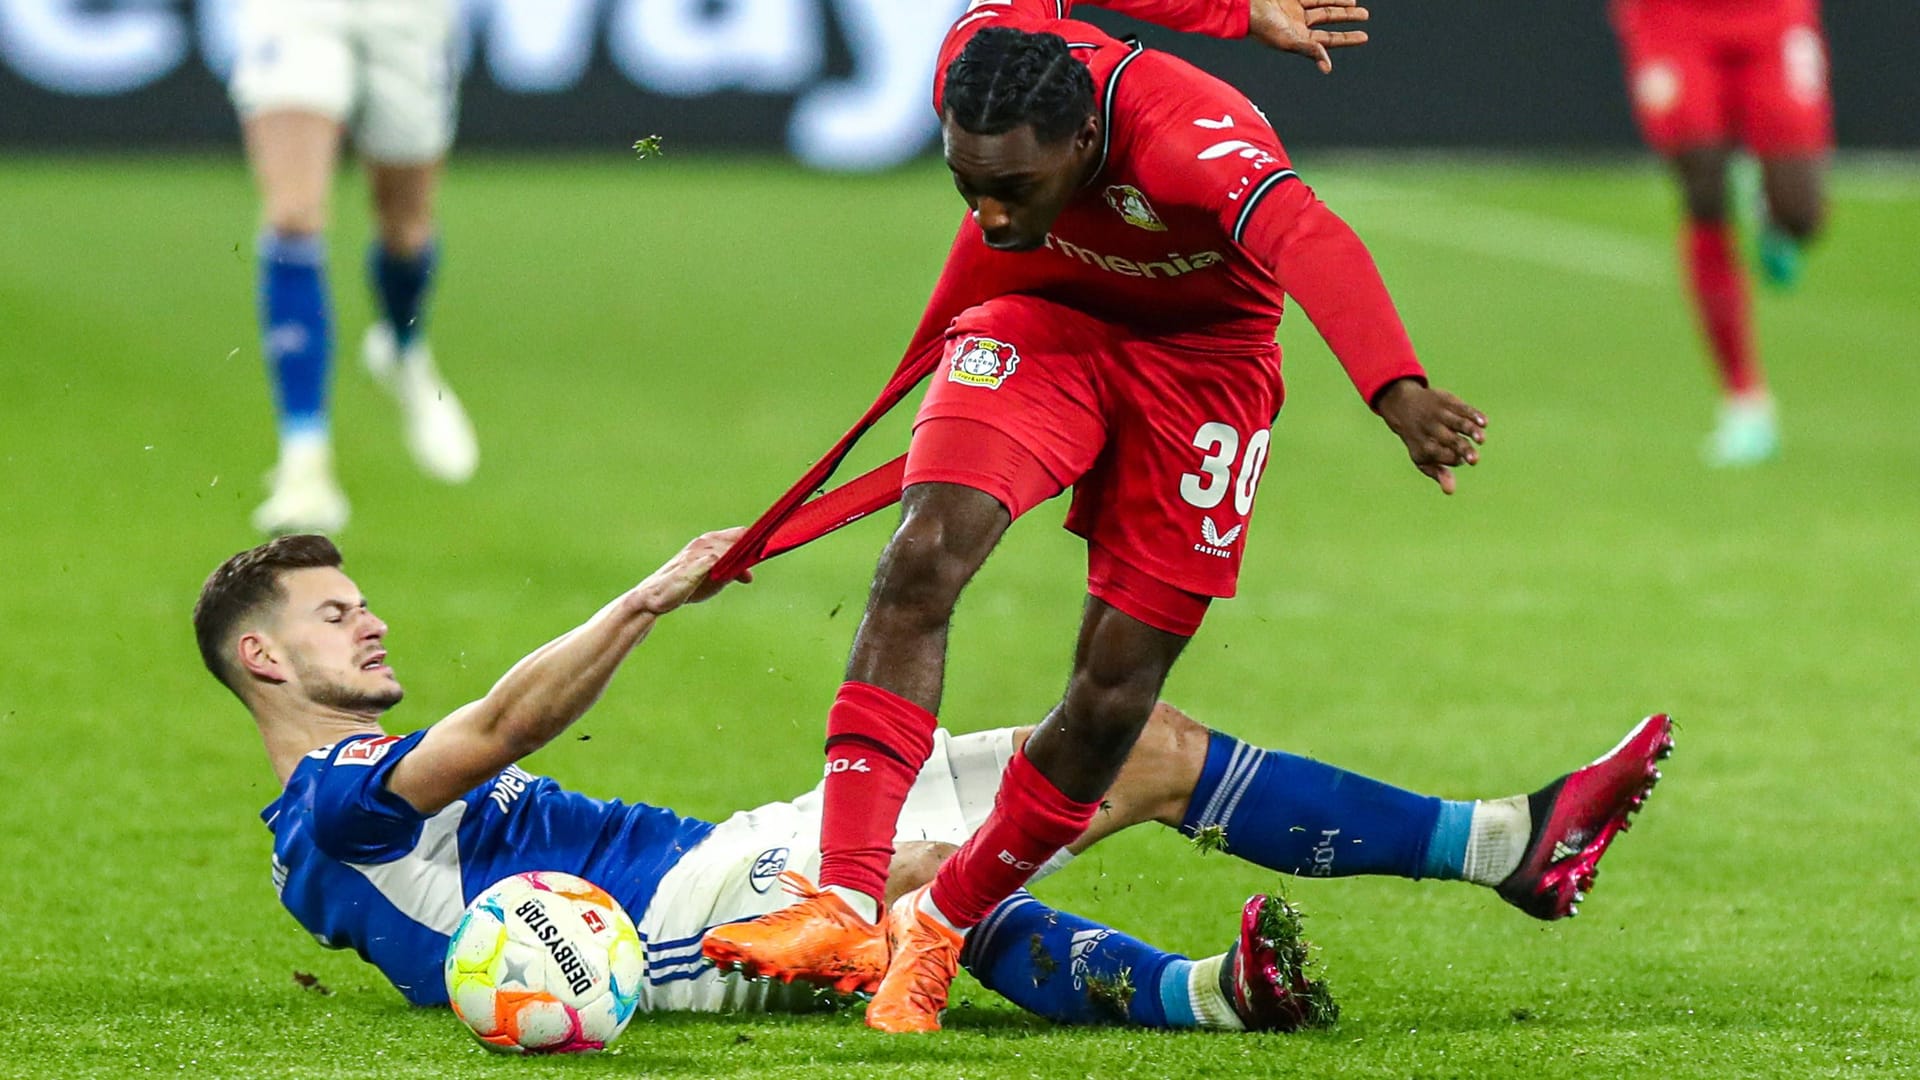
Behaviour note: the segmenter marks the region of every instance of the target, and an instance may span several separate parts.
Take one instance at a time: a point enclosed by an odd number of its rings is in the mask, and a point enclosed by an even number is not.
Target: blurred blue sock
[[[1227,853],[1284,873],[1313,876],[1385,875],[1458,879],[1463,873],[1474,803],[1452,802],[1407,791],[1303,757],[1255,747],[1217,731],[1211,735],[1206,762],[1181,829],[1191,837],[1204,829],[1221,828]]]
[[[328,427],[326,400],[331,347],[331,331],[325,280],[325,243],[320,237],[269,233],[259,240],[259,299],[264,348],[282,438],[315,435],[325,437]]]
[[[1128,1023],[1152,1028],[1196,1027],[1195,1010],[1189,998],[1189,976],[1194,963],[1083,917],[1052,909],[1022,890],[1002,903],[968,935],[961,961],[983,985],[1031,1012],[1066,1025]]]
[[[369,251],[369,277],[384,316],[393,331],[397,348],[403,352],[419,335],[423,325],[425,297],[430,287],[437,260],[437,242],[431,242],[416,255],[408,256],[393,253],[377,240]]]

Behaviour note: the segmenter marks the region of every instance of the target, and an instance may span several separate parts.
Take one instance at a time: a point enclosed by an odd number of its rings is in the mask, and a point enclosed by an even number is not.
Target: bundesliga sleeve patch
[[[1013,344],[982,336],[968,336],[960,340],[950,356],[948,379],[953,382],[996,390],[1013,374],[1020,359]]]
[[[382,760],[388,753],[394,743],[399,742],[402,736],[385,736],[383,737],[360,740],[351,744],[339,753],[335,760],[335,765],[349,765],[372,766]]]

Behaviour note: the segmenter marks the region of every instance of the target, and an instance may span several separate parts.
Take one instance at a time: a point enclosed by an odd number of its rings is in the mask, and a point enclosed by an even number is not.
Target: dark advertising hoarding
[[[466,0],[455,52],[465,71],[460,140],[465,147],[623,148],[641,135],[662,134],[675,146],[785,149],[810,164],[839,168],[879,167],[926,150],[934,130],[926,92],[936,43],[964,0]],[[1337,72],[1323,79],[1303,61],[1242,42],[1215,42],[1144,27],[1083,7],[1077,12],[1187,56],[1246,90],[1292,145],[1625,149],[1634,139],[1604,0],[1436,4],[1426,0],[1376,2],[1373,45],[1337,56]],[[234,0],[0,0],[0,145],[22,148],[154,148],[232,145],[236,126],[221,83],[234,58]],[[1920,68],[1895,54],[1920,31],[1920,4],[1910,0],[1833,0],[1827,14],[1842,147],[1920,148]]]

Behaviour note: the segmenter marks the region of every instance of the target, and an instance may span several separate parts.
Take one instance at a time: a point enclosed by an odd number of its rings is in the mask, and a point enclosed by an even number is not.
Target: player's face
[[[1092,117],[1077,134],[1051,143],[1039,140],[1031,126],[1024,125],[998,136],[969,133],[944,117],[942,126],[945,157],[958,191],[971,209],[989,247],[1005,251],[1030,251],[1042,246],[1055,220],[1082,185],[1090,169],[1098,142],[1098,128]]]
[[[300,691],[315,704],[359,712],[381,713],[401,701],[403,691],[387,661],[383,638],[389,627],[369,610],[366,601],[350,578],[336,568],[309,568],[288,572],[279,579],[288,596],[273,631],[274,642],[285,650]]]

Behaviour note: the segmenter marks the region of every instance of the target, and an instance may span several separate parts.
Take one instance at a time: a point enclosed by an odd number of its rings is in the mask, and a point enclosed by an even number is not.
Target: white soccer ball
[[[450,938],[443,971],[452,1010],[488,1048],[505,1053],[568,1053],[602,1049],[621,1033],[636,1009],[644,962],[637,930],[619,904],[601,888],[572,874],[533,871],[504,879],[480,894],[466,911]]]

